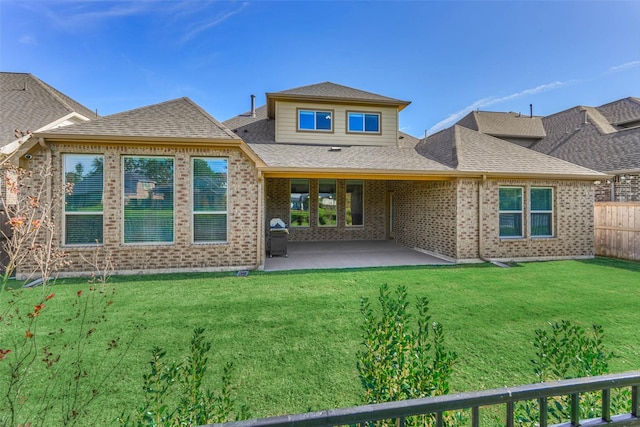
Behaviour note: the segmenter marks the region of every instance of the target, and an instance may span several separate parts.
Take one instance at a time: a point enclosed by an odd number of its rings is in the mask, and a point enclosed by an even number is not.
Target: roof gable
[[[329,82],[322,83],[314,84],[266,94],[267,102],[267,115],[270,119],[275,117],[275,101],[280,100],[337,103],[359,105],[374,105],[395,106],[399,111],[408,106],[411,102],[388,97],[373,93]]]
[[[202,109],[187,97],[173,100],[103,117],[81,124],[54,130],[46,133],[48,137],[63,136],[107,137],[120,138],[148,138],[152,139],[163,138],[196,139],[239,139],[236,135]]]
[[[96,113],[47,84],[43,82],[31,74],[25,73],[0,72],[0,125],[0,147],[16,140],[15,130],[28,131],[36,131],[59,123],[60,119],[74,113],[86,119],[96,118]]]

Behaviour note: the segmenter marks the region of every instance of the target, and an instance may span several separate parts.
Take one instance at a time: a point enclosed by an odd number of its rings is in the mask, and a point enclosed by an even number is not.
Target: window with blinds
[[[172,243],[174,239],[174,159],[169,157],[150,157],[124,156],[123,161],[123,178],[124,244],[135,244]]]
[[[87,154],[64,154],[63,158],[64,168],[64,182],[71,190],[65,194],[64,217],[64,241],[66,245],[103,244],[103,194],[104,182],[103,171],[104,159],[103,155]]]
[[[227,242],[227,210],[228,202],[227,198],[228,176],[228,158],[193,158],[192,184],[193,224],[193,242],[199,243]]]

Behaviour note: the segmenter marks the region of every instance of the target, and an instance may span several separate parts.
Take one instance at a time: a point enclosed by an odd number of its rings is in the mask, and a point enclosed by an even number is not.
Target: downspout
[[[264,244],[264,214],[263,210],[264,204],[264,178],[261,170],[258,170],[258,201],[257,214],[258,218],[257,223],[257,270],[264,270],[264,255],[265,251]]]
[[[478,186],[478,256],[481,260],[487,262],[491,262],[485,258],[484,253],[483,227],[483,203],[484,183],[486,182],[487,178],[486,174],[483,174]]]

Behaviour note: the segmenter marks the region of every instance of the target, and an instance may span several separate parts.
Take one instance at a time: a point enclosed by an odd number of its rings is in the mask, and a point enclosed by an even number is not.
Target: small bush
[[[179,364],[165,362],[166,352],[158,347],[152,348],[149,373],[143,376],[145,401],[132,416],[122,415],[119,419],[121,425],[131,427],[153,426],[158,427],[181,426],[194,426],[240,420],[249,418],[248,410],[244,405],[236,409],[232,383],[233,363],[228,363],[223,370],[221,393],[217,394],[203,388],[203,382],[207,369],[208,358],[207,354],[211,348],[211,343],[204,340],[204,328],[195,328],[192,336],[189,355]]]

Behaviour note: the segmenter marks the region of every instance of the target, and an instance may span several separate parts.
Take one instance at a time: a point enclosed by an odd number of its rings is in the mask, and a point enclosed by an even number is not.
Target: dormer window
[[[298,125],[297,129],[300,131],[310,131],[333,132],[333,110],[312,110],[298,109]]]
[[[380,113],[360,112],[355,112],[347,111],[347,122],[348,124],[347,133],[371,133],[380,134]]]

